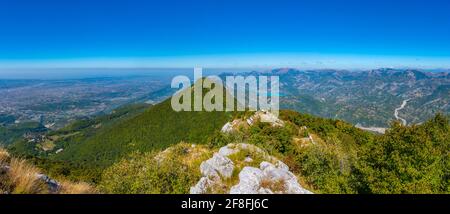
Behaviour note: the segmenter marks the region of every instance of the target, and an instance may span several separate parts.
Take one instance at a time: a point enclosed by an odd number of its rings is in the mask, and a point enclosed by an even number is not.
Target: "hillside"
[[[42,133],[47,131],[48,129],[42,125],[37,122],[26,122],[24,123],[16,124],[4,125],[0,123],[0,145],[3,146],[7,146],[23,138],[23,136],[29,133]]]
[[[365,127],[388,127],[391,121],[395,120],[394,112],[396,108],[400,107],[403,101],[409,99],[408,104],[399,112],[399,116],[406,120],[408,124],[415,124],[423,122],[431,118],[437,113],[450,114],[450,74],[446,72],[432,72],[410,69],[378,69],[366,71],[331,70],[300,70],[289,68],[245,73],[243,75],[278,75],[280,79],[280,104],[282,109],[290,109],[315,115],[321,117],[339,119],[355,124],[360,124]]]
[[[206,145],[199,145],[182,142],[159,152],[136,153],[116,163],[104,171],[99,188],[106,193],[243,193],[306,193],[310,191],[316,193],[448,193],[450,188],[448,167],[450,163],[449,147],[450,143],[449,130],[450,126],[448,118],[438,115],[422,125],[408,127],[395,122],[385,135],[377,135],[366,132],[342,121],[319,118],[291,111],[282,111],[280,119],[273,123],[260,123],[249,115],[236,118],[229,123],[233,126],[224,125],[222,131],[215,134]]]
[[[9,150],[15,153],[22,155],[36,157],[50,157],[59,152],[64,150],[70,143],[83,141],[94,135],[99,130],[103,129],[141,113],[151,105],[145,104],[134,104],[120,107],[111,112],[110,114],[100,115],[93,117],[88,117],[81,119],[75,121],[63,128],[53,131],[46,129],[41,131],[29,130],[25,136],[22,135],[15,138],[12,144],[8,146]],[[21,132],[12,132],[16,134]]]
[[[448,118],[438,114],[432,119],[420,125],[405,126],[395,121],[384,135],[377,135],[359,129],[344,121],[322,118],[287,110],[281,110],[279,118],[273,118],[272,123],[260,123],[258,117],[265,115],[261,113],[249,113],[232,116],[208,113],[194,114],[180,115],[171,111],[163,112],[166,102],[148,109],[144,112],[106,127],[85,142],[88,148],[94,148],[98,154],[104,150],[104,155],[119,154],[106,159],[91,160],[97,162],[90,164],[79,159],[62,156],[30,159],[50,176],[77,181],[87,181],[98,186],[99,191],[107,193],[190,193],[306,193],[310,191],[316,193],[448,193],[450,189],[450,152],[450,126]],[[155,118],[166,122],[170,122],[178,119],[187,131],[178,138],[161,136],[155,139],[168,139],[167,143],[159,146],[138,144],[140,149],[132,147],[114,154],[112,149],[121,149],[125,147],[104,141],[95,141],[97,136],[106,138],[107,134],[114,135],[109,140],[119,144],[118,135],[112,134],[111,130],[122,130],[118,134],[131,131],[122,125],[139,123],[142,127],[154,126]],[[204,127],[190,121],[206,123],[215,117],[224,120],[208,133]],[[83,148],[84,144],[75,144],[65,150]],[[86,143],[99,143],[99,148]],[[220,174],[218,181],[214,171]],[[155,132],[147,136],[156,136]],[[200,117],[195,119],[189,116]]]
[[[149,108],[143,112],[129,119],[114,124],[109,127],[102,129],[96,131],[95,135],[79,142],[69,144],[65,150],[53,157],[56,160],[61,160],[74,162],[85,165],[92,165],[100,167],[108,166],[131,152],[136,151],[146,152],[148,151],[164,149],[171,145],[184,141],[201,144],[206,143],[209,136],[215,132],[220,130],[224,123],[232,118],[233,114],[229,112],[184,111],[178,112],[174,111],[171,106],[170,98],[160,103]]]

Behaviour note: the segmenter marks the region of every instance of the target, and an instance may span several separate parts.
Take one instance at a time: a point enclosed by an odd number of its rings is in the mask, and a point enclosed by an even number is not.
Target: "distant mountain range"
[[[407,124],[415,124],[423,122],[439,112],[446,114],[450,113],[450,72],[432,72],[404,69],[381,69],[366,71],[326,70],[314,70],[277,69],[269,71],[244,73],[247,75],[280,75],[280,91],[282,95],[280,101],[282,109],[291,109],[316,115],[322,117],[341,119],[351,123],[369,127],[373,126],[382,127],[387,127],[392,120],[406,120]],[[394,115],[397,108],[399,108],[406,99],[406,105],[398,111],[398,119]]]

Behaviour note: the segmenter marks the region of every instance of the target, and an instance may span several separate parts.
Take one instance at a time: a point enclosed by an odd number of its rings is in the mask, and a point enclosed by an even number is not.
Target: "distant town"
[[[57,129],[66,125],[71,121],[88,116],[102,113],[106,113],[122,105],[133,102],[156,102],[147,97],[151,93],[161,89],[168,84],[156,78],[136,77],[128,78],[96,78],[73,80],[0,80],[0,94],[2,94],[0,101],[0,124],[6,125],[19,124],[27,122],[37,122],[48,129]]]

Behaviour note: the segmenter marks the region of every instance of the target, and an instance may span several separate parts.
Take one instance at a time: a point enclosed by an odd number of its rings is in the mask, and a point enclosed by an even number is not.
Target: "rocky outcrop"
[[[46,175],[44,174],[38,174],[36,175],[38,179],[45,183],[47,187],[49,192],[52,193],[58,193],[61,187],[61,186],[56,180],[52,179]]]
[[[260,169],[252,167],[244,167],[240,173],[239,174],[239,184],[236,185],[230,188],[230,194],[250,194],[269,193],[273,193],[271,190],[265,191],[265,187],[261,187],[261,185],[263,178],[263,173]]]
[[[270,123],[273,127],[282,126],[284,126],[284,121],[281,120],[275,115],[270,112],[266,111],[256,111],[252,116],[245,120],[237,119],[227,123],[222,127],[221,132],[226,133],[231,133],[235,131],[240,127],[250,126],[254,125],[257,121]]]
[[[200,166],[202,177],[195,186],[190,188],[190,194],[220,193],[223,192],[233,194],[310,194],[311,192],[301,187],[297,180],[296,176],[290,171],[288,166],[279,160],[270,155],[262,149],[254,145],[241,143],[242,144],[230,144],[221,148],[209,159],[203,162]],[[257,164],[253,158],[248,156],[240,160],[236,159],[233,163],[233,155],[243,151],[247,154],[252,154],[260,159],[264,159],[259,164],[259,168],[251,166]],[[236,179],[233,176],[235,171],[239,170],[238,166],[242,167]]]
[[[49,193],[58,193],[59,189],[60,191],[61,186],[56,180],[52,179],[49,177],[47,175],[38,173],[38,174],[33,175],[37,178],[36,179],[40,181],[46,185]],[[10,166],[6,165],[0,165],[0,175],[7,174],[11,170]],[[9,194],[9,192],[3,192],[3,194]]]
[[[273,126],[275,127],[278,126],[284,126],[284,121],[281,120],[275,115],[270,112],[266,111],[257,111],[252,117],[251,116],[247,122],[249,122],[249,125],[251,125],[255,122],[253,121],[259,121],[269,123]]]
[[[228,122],[222,127],[221,132],[225,133],[229,133],[233,131],[233,126],[231,122]]]
[[[45,184],[47,188],[49,193],[58,193],[61,187],[61,185],[55,180],[47,176],[48,175],[38,173],[34,175],[37,179],[38,180]],[[10,167],[6,165],[2,165],[1,167],[0,165],[0,175],[9,173]],[[8,192],[4,192],[3,194],[8,194]]]
[[[209,192],[215,188],[220,186],[223,179],[231,178],[234,170],[234,164],[225,154],[232,154],[227,151],[223,150],[222,153],[214,153],[213,157],[201,163],[200,167],[200,171],[203,177],[199,181],[195,186],[190,188],[190,194],[204,194]]]
[[[278,161],[276,165],[265,161],[260,163],[260,168],[250,167],[246,167],[240,172],[239,177],[239,184],[233,186],[230,190],[230,194],[271,194],[275,193],[280,194],[310,194],[313,193],[301,187],[296,178],[294,174],[290,172],[288,167],[282,161]]]
[[[203,176],[213,179],[228,178],[230,178],[232,175],[234,167],[233,162],[228,158],[218,153],[215,153],[212,158],[204,162],[200,165],[200,170]]]

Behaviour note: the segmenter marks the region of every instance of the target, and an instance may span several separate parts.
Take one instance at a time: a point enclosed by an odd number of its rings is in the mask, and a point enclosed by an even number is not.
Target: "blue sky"
[[[0,5],[0,67],[187,67],[195,66],[214,67],[326,67],[349,68],[369,67],[441,67],[450,68],[450,2],[445,0],[375,1],[350,0],[332,1],[294,1],[280,0],[276,1],[196,0],[184,1],[166,0],[162,1],[138,0],[39,0],[1,0]]]

